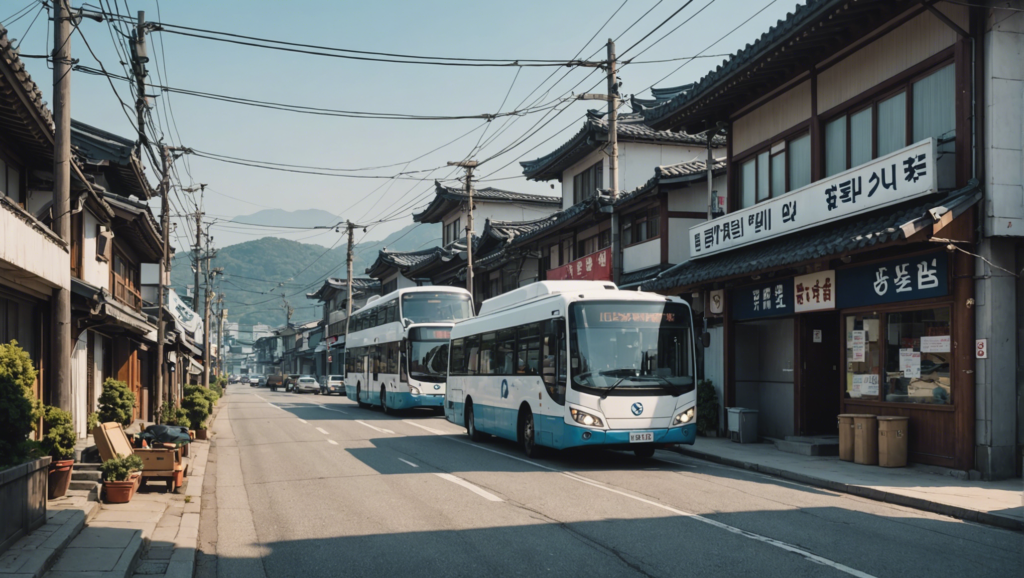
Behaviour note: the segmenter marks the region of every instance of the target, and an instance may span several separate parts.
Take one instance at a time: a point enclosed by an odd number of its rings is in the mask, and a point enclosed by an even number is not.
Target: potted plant
[[[697,385],[697,419],[696,424],[698,433],[705,436],[716,436],[718,427],[719,415],[719,408],[717,394],[711,381],[709,380],[700,380]]]
[[[188,418],[192,426],[196,428],[196,439],[203,440],[208,439],[205,420],[209,416],[212,403],[207,393],[209,390],[200,386],[194,386],[190,385],[185,387],[185,397],[182,401],[182,408],[186,410],[188,414]]]
[[[77,441],[77,435],[74,429],[71,413],[53,406],[45,406],[44,419],[45,433],[42,440],[42,449],[53,458],[49,466],[48,481],[48,500],[63,497],[66,493],[70,485],[75,445]]]
[[[122,457],[120,455],[104,462],[101,467],[103,478],[103,487],[106,503],[126,503],[130,501],[137,486],[133,474],[143,469],[142,459],[134,454]]]
[[[33,451],[33,445],[28,439],[28,435],[34,430],[41,414],[41,405],[33,396],[31,388],[37,378],[37,372],[29,355],[13,341],[0,345],[0,470],[20,464],[29,458]]]
[[[99,398],[99,419],[100,423],[116,422],[126,427],[132,424],[133,412],[136,401],[134,394],[125,382],[108,378],[104,381],[102,393]]]

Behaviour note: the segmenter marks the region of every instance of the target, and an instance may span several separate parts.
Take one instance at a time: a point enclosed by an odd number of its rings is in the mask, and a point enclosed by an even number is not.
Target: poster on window
[[[865,361],[866,355],[867,332],[863,330],[855,330],[849,333],[848,346],[851,350],[851,357],[850,361],[859,362]]]
[[[922,353],[946,353],[950,352],[950,336],[947,335],[943,336],[922,336],[920,339],[920,349]]]
[[[915,351],[911,348],[901,348],[899,351],[899,368],[904,378],[920,378],[921,374],[921,352]]]
[[[874,396],[878,396],[879,386],[879,378],[877,374],[853,374],[852,385],[850,392],[851,397]]]
[[[793,281],[794,285],[794,311],[803,312],[834,309],[836,300],[835,270],[829,270],[795,277]]]

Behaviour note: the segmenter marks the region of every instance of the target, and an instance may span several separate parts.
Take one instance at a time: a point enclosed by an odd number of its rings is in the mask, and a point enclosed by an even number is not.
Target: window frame
[[[621,229],[622,246],[625,248],[661,238],[661,208],[660,203],[653,203],[628,213],[622,218]],[[637,240],[637,234],[643,230],[643,240]],[[651,232],[652,225],[655,230],[653,236]]]
[[[594,197],[598,195],[597,191],[603,187],[603,166],[604,160],[602,159],[573,175],[573,206]],[[584,194],[586,190],[590,193]]]
[[[749,208],[791,192],[791,160],[789,156],[792,141],[807,137],[812,139],[810,147],[811,157],[808,162],[812,164],[811,179],[813,184],[814,174],[813,166],[814,152],[814,144],[809,119],[782,133],[776,138],[766,143],[752,147],[730,162],[738,168],[733,179],[735,193],[729,193],[732,197],[732,206],[738,207],[738,210]],[[749,162],[754,162],[754,204],[743,207],[743,167]],[[771,189],[774,175],[773,164],[778,156],[783,156],[784,191],[776,195]],[[766,194],[762,194],[760,185],[762,177],[762,162],[766,165],[765,170]]]

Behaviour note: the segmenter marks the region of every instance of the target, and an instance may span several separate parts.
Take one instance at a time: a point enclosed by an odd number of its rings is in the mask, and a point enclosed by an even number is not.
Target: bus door
[[[370,374],[371,372],[370,365],[372,358],[372,348],[365,348],[365,352],[363,356],[363,373],[362,380],[364,385],[360,393],[364,399],[360,399],[357,401],[363,401],[367,400],[371,397],[368,392],[372,390],[370,379]]]

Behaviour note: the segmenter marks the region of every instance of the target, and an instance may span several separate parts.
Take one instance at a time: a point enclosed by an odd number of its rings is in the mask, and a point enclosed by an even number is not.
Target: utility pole
[[[468,198],[468,210],[466,231],[467,235],[467,271],[466,286],[471,295],[474,295],[473,257],[472,253],[473,225],[473,190],[472,183],[473,169],[479,165],[478,161],[464,160],[466,161],[448,162],[447,166],[458,166],[466,169],[466,177],[465,188]]]
[[[69,248],[74,241],[71,237],[70,196],[71,153],[70,104],[71,55],[70,50],[71,18],[69,0],[55,0],[54,4],[53,97],[53,120],[55,124],[53,175],[53,227],[56,233]],[[71,304],[70,287],[62,287],[54,290],[53,313],[54,345],[52,359],[53,375],[50,404],[67,411],[72,411],[71,356]]]
[[[614,209],[614,203],[618,194],[618,159],[617,124],[618,92],[616,73],[616,63],[615,44],[613,40],[609,39],[607,45],[607,75],[609,142],[610,147],[609,162],[609,169],[610,191],[613,211],[611,217],[612,262],[613,282],[619,284],[622,261],[619,214]]]
[[[346,275],[347,281],[346,311],[345,332],[345,347],[342,351],[347,351],[348,345],[347,341],[352,313],[353,287],[353,258],[354,236],[354,225],[351,221],[346,221],[347,239],[347,256],[346,260],[347,266],[347,271]],[[347,365],[347,357],[345,361]]]
[[[202,217],[204,214],[197,205],[195,215],[196,237],[196,243],[194,247],[194,257],[195,261],[193,293],[192,300],[192,309],[198,313],[200,306],[199,296],[200,286],[200,280],[202,273],[202,263],[203,259],[202,242]]]
[[[203,355],[204,359],[203,382],[204,387],[209,387],[211,350],[210,333],[211,299],[211,281],[219,272],[208,265],[206,274],[204,278],[205,282],[204,297]],[[209,237],[207,240],[207,249],[206,253],[210,255],[209,242]]]
[[[132,45],[132,68],[137,84],[136,90],[137,94],[136,108],[137,116],[137,126],[139,133],[141,147],[148,147],[148,140],[145,133],[145,122],[146,100],[145,92],[147,71],[145,65],[149,61],[146,45],[145,11],[138,11],[136,27]]]
[[[218,320],[218,376],[222,376],[224,373],[224,364],[225,354],[223,350],[223,329],[227,316],[227,311],[223,307],[223,294],[218,294],[217,298],[218,308],[218,312],[217,316]]]
[[[165,374],[166,368],[164,351],[166,335],[166,321],[164,312],[165,290],[169,276],[170,264],[168,256],[169,236],[169,186],[170,152],[167,146],[162,146],[162,176],[160,189],[162,195],[161,210],[162,255],[159,268],[157,309],[158,324],[156,407],[161,407],[164,401],[170,399],[169,387],[164,387],[167,383]]]

